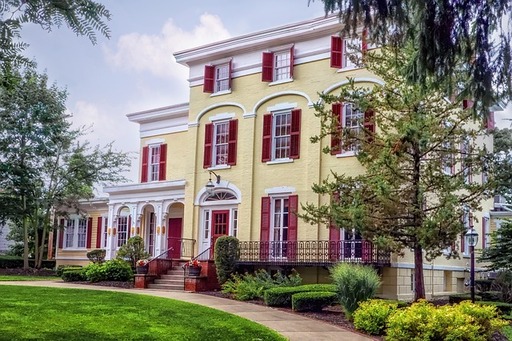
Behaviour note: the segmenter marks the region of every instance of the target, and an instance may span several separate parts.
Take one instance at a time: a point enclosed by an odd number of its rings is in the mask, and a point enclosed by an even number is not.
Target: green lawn
[[[162,298],[143,295],[91,290],[65,289],[1,285],[0,290],[0,334],[2,340],[18,340],[22,339],[43,340],[200,340],[285,340],[282,336],[264,326],[230,314],[198,305]]]
[[[0,281],[30,281],[51,280],[61,280],[61,278],[60,277],[52,276],[41,276],[11,275],[0,275]]]

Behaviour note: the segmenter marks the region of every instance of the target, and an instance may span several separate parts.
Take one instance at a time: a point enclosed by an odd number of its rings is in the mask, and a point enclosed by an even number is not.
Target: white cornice
[[[235,52],[238,54],[243,51],[248,51],[264,47],[266,49],[270,48],[269,41],[276,46],[295,42],[297,40],[304,40],[336,33],[340,31],[340,25],[338,16],[334,15],[325,18],[318,18],[269,29],[245,35],[191,49],[177,52],[174,55],[177,62],[187,66],[196,62],[221,58],[230,56]]]
[[[152,122],[173,118],[188,117],[189,103],[180,104],[158,108],[132,113],[126,115],[131,122],[141,123],[145,123]]]
[[[163,181],[144,183],[130,184],[108,187],[104,187],[103,191],[111,195],[118,195],[138,193],[144,193],[154,191],[167,191],[184,189],[186,182],[183,178],[179,180]]]

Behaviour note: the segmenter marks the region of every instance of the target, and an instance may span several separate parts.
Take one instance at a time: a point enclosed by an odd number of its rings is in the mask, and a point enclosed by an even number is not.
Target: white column
[[[164,245],[165,237],[167,230],[167,225],[165,221],[168,214],[163,213],[163,203],[161,202],[155,205],[156,230],[155,243],[155,256],[159,255],[166,250],[165,243]]]
[[[109,204],[108,215],[107,235],[106,248],[106,259],[109,260],[115,258],[115,252],[116,248],[115,243],[116,238],[115,237],[117,229],[117,216],[114,212],[114,205]]]

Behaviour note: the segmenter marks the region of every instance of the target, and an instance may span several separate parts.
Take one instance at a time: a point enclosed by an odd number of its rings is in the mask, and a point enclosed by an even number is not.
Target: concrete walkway
[[[312,340],[319,341],[323,340],[327,341],[331,340],[342,341],[357,341],[372,340],[372,338],[327,323],[269,307],[201,294],[175,291],[168,291],[149,289],[142,290],[138,289],[127,289],[89,285],[75,284],[58,281],[0,281],[0,285],[12,285],[45,287],[68,288],[114,291],[154,296],[173,299],[197,304],[209,307],[223,311],[257,322],[274,330],[292,341],[307,341]]]

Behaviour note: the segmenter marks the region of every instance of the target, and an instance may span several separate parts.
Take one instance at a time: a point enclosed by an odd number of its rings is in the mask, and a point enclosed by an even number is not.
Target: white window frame
[[[230,125],[228,120],[224,121],[214,122],[213,130],[214,128],[212,143],[212,167],[228,165],[229,149],[229,125]],[[217,150],[222,148],[224,148],[225,152],[225,159],[217,163],[217,159],[219,154]],[[218,143],[218,138],[222,138],[222,137],[226,140]],[[225,129],[225,131],[220,131],[221,127]]]
[[[221,64],[216,64],[214,67],[214,93],[225,92],[230,90],[230,86],[229,82],[230,78],[230,66],[229,68],[230,63],[219,63]]]
[[[274,196],[270,198],[271,202],[271,212],[269,240],[273,243],[270,251],[272,258],[277,259],[286,258],[287,256],[285,245],[287,245],[288,237],[288,230],[289,226],[290,216],[289,196]],[[276,212],[276,202],[281,202],[281,208],[279,212]],[[279,234],[279,240],[276,240],[276,229]],[[276,218],[279,218],[279,222],[277,222],[276,222]],[[276,223],[279,223],[280,226],[276,226]]]
[[[272,112],[272,132],[271,136],[272,140],[271,147],[271,160],[290,160],[291,144],[291,139],[292,117],[292,110],[282,110],[280,111]],[[286,130],[287,126],[288,133],[278,135],[276,134],[277,124],[278,117],[284,117],[285,115],[287,118],[287,123],[280,125]],[[278,146],[278,141],[282,140],[287,140],[287,147]],[[277,156],[278,148],[281,152],[281,154]],[[282,156],[284,152],[286,156]]]
[[[285,50],[281,50],[273,52],[273,82],[279,82],[289,80],[291,79],[291,52],[290,48]]]
[[[482,219],[484,228],[484,236],[483,236],[486,249],[490,247],[491,238],[490,223],[490,217],[488,216],[483,216]]]
[[[357,59],[362,59],[362,52],[357,50],[357,47],[362,48],[362,39],[358,38],[353,39],[343,39],[343,49],[342,70],[355,69],[359,67],[355,62],[351,61],[351,56]]]
[[[107,249],[108,243],[108,217],[106,216],[102,216],[102,240],[101,244],[103,249]]]
[[[470,210],[468,207],[464,207],[463,217],[464,233],[463,231],[464,245],[463,256],[468,257],[470,256],[468,238],[466,237],[466,233],[471,227],[471,223],[470,219],[471,215]]]
[[[212,227],[213,222],[212,215],[213,211],[218,211],[229,210],[228,235],[231,236],[237,237],[238,233],[238,222],[239,218],[238,211],[238,204],[223,204],[221,205],[210,205],[202,208],[200,218],[201,216],[200,223],[200,252],[205,251],[209,247],[211,247]]]
[[[362,131],[362,122],[364,118],[364,113],[359,110],[353,103],[344,103],[343,105],[341,119],[341,126],[342,130],[349,129],[354,130],[357,135]],[[357,143],[352,144],[349,149],[343,146],[343,141],[339,141],[339,146],[341,153],[337,154],[336,157],[340,157],[355,156],[361,146]],[[352,116],[356,116],[354,120],[355,124],[347,127],[347,114],[348,108],[351,108]]]
[[[85,249],[87,245],[87,237],[88,223],[88,219],[83,217],[69,217],[65,222],[65,228],[64,239],[63,243],[64,249]]]
[[[157,181],[159,181],[160,158],[161,150],[161,144],[158,144],[154,145],[149,145],[148,156],[148,181],[152,182]]]
[[[116,243],[116,248],[118,249],[127,242],[130,226],[128,226],[129,224],[129,216],[127,215],[123,215],[118,217],[117,222]],[[125,231],[121,231],[120,226],[122,225],[126,225],[126,229]],[[123,236],[123,238],[120,237]]]
[[[448,152],[441,152],[444,154],[441,156],[442,168],[442,172],[446,175],[454,175],[454,164],[455,162],[453,154],[449,153],[450,154],[445,154]],[[446,149],[447,150],[452,150],[454,149],[453,142],[449,141],[446,141],[442,143],[442,147]]]

